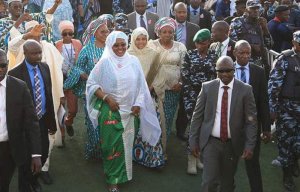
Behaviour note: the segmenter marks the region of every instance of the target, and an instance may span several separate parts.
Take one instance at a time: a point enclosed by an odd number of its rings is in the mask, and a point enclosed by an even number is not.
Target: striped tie
[[[39,120],[40,118],[41,120],[42,114],[42,99],[41,92],[40,81],[37,70],[38,67],[37,66],[33,68],[34,74],[34,81],[35,91],[34,89],[35,93],[35,106],[36,114]]]
[[[183,29],[183,25],[181,24],[179,24],[176,32],[176,39],[179,43],[181,41]]]
[[[141,15],[140,18],[140,26],[146,29],[147,30],[146,24],[145,24],[143,15]]]
[[[242,67],[238,68],[242,71],[241,72],[240,78],[242,79],[239,79],[245,83],[247,83],[246,78],[245,67]]]
[[[226,91],[230,88],[228,86],[224,86],[222,87],[224,90],[221,103],[221,120],[220,125],[221,123],[220,134],[220,138],[223,142],[227,141],[228,137],[228,125],[227,127],[228,121],[228,91]]]

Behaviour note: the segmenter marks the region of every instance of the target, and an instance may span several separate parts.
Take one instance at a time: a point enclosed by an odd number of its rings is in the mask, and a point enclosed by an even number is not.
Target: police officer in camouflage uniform
[[[264,67],[268,77],[270,69],[268,62],[267,52],[266,48],[270,49],[272,46],[272,40],[267,25],[267,20],[260,16],[260,11],[261,5],[258,0],[248,0],[246,4],[246,10],[244,15],[240,17],[233,19],[230,25],[230,38],[235,41],[244,40],[248,41],[251,46],[251,58],[252,58],[251,62],[260,66]]]
[[[297,190],[292,176],[299,176],[299,169],[298,160],[300,156],[300,31],[298,31],[293,34],[293,48],[289,50],[283,51],[277,60],[276,59],[274,68],[271,72],[268,87],[271,117],[272,122],[276,121],[276,133],[278,140],[279,155],[277,159],[281,164],[283,171],[283,183],[286,191],[293,192]]]

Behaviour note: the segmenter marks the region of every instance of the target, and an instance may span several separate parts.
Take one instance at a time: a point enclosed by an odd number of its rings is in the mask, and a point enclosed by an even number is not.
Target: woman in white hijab
[[[105,50],[100,60],[91,72],[87,82],[87,99],[88,111],[95,128],[100,128],[100,140],[104,171],[106,176],[106,180],[109,186],[109,191],[119,192],[118,184],[123,183],[132,179],[132,151],[135,135],[136,129],[139,128],[143,141],[147,142],[154,147],[158,142],[160,137],[161,131],[153,104],[144,76],[143,72],[138,59],[134,56],[128,54],[126,49],[128,45],[128,37],[122,32],[118,31],[114,31],[107,37]]]
[[[154,105],[157,111],[158,117],[160,118],[164,117],[163,112],[163,107],[159,108],[157,97],[153,88],[152,84],[159,69],[159,54],[153,49],[148,46],[148,41],[149,37],[148,33],[145,28],[141,27],[137,27],[133,32],[132,31],[130,48],[128,49],[128,53],[135,56],[139,59],[141,65],[149,88],[150,90]],[[140,164],[151,168],[155,168],[163,166],[165,164],[163,150],[161,142],[159,142],[156,146],[152,147],[147,143],[141,140],[140,134],[137,134],[135,141],[133,152],[133,160]],[[165,122],[161,118],[159,122]]]

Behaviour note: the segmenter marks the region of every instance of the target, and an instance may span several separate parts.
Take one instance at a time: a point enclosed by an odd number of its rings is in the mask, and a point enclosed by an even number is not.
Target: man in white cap
[[[0,48],[7,50],[7,46],[9,41],[15,37],[21,34],[25,33],[25,23],[31,20],[35,20],[42,24],[46,26],[47,22],[49,27],[50,26],[49,22],[50,23],[52,19],[52,14],[54,13],[58,6],[61,2],[61,0],[55,0],[55,2],[53,6],[45,12],[38,13],[34,13],[30,14],[26,9],[24,13],[23,11],[23,5],[21,0],[8,0],[8,7],[10,15],[9,17],[4,18],[0,19]],[[47,40],[50,41],[51,36],[47,36]]]
[[[8,45],[9,63],[8,70],[12,69],[20,64],[24,61],[24,52],[22,48],[24,43],[29,39],[33,39],[37,41],[41,44],[42,48],[42,62],[45,62],[49,66],[51,78],[52,86],[52,93],[56,122],[56,126],[59,127],[57,115],[57,112],[61,103],[61,98],[65,97],[64,96],[63,89],[63,75],[62,71],[63,57],[53,44],[50,43],[45,40],[41,40],[41,36],[43,28],[43,26],[36,21],[30,21],[25,24],[26,33],[17,37],[10,41]],[[49,138],[50,140],[49,153],[48,158],[42,170],[42,178],[45,174],[48,180],[44,183],[51,184],[51,178],[49,181],[49,175],[48,171],[49,167],[49,160],[51,151],[53,147],[54,137],[52,134]],[[61,134],[60,129],[57,129],[57,132],[55,136],[55,145],[62,145],[61,140]]]

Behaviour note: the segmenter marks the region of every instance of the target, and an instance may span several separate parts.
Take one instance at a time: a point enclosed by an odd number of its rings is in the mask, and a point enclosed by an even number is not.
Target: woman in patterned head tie
[[[155,50],[160,54],[160,59],[159,61],[161,66],[159,71],[152,85],[153,85],[156,94],[157,94],[160,105],[163,106],[163,114],[159,114],[163,123],[161,124],[162,130],[162,142],[164,149],[165,155],[165,159],[167,156],[166,151],[167,139],[171,132],[173,121],[176,116],[177,109],[181,88],[180,70],[186,51],[186,47],[182,43],[174,41],[174,36],[176,29],[176,22],[174,19],[167,17],[163,17],[156,22],[155,27],[155,32],[159,38],[159,39],[153,41],[149,41],[149,46]]]
[[[97,18],[96,20],[92,21],[86,30],[82,38],[84,45],[82,49],[79,54],[78,59],[74,67],[72,67],[69,73],[67,78],[64,83],[64,89],[71,89],[77,97],[82,98],[85,102],[85,95],[86,81],[91,71],[102,56],[104,50],[106,38],[110,32],[106,24],[106,20],[102,18]],[[87,139],[85,151],[85,159],[100,159],[99,140],[99,134],[98,130],[94,129],[93,125],[89,118],[86,110],[85,109],[86,117],[85,121],[87,128]]]

